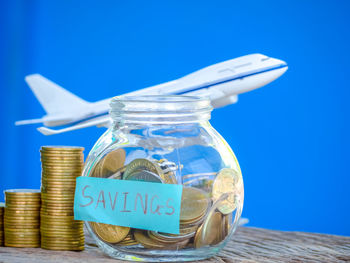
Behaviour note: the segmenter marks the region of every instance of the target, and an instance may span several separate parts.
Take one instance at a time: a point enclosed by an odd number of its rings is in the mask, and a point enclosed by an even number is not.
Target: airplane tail
[[[81,111],[82,109],[87,107],[90,103],[82,99],[58,85],[47,79],[39,74],[33,74],[25,77],[25,80],[37,98],[48,115],[62,114],[67,113],[71,113],[75,111]]]

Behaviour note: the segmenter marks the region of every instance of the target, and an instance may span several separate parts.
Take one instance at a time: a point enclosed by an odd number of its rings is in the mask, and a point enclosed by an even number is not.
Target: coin
[[[84,246],[64,246],[52,245],[44,243],[42,243],[41,246],[41,248],[45,249],[54,250],[58,250],[62,251],[66,250],[75,251],[80,251],[84,250]]]
[[[161,169],[157,163],[150,161],[146,159],[134,159],[133,161],[128,164],[124,173],[123,178],[127,180],[130,175],[137,171],[147,171],[157,175],[161,178],[163,179],[164,177],[164,175]]]
[[[210,214],[203,224],[200,226],[195,236],[194,243],[195,248],[199,248],[203,246],[215,244],[219,243],[222,239],[221,234],[222,234],[221,229],[222,218],[222,214],[218,212],[212,212],[214,213]]]
[[[144,170],[137,170],[130,174],[129,174],[127,178],[124,179],[129,180],[140,181],[151,182],[162,183],[162,182],[161,178],[157,175],[151,172]]]
[[[78,156],[75,158],[69,158],[71,159],[65,158],[67,159],[59,158],[53,158],[43,157],[41,158],[41,162],[47,164],[54,164],[52,165],[61,164],[66,164],[79,165],[83,164],[83,160],[82,156]]]
[[[42,171],[42,176],[45,177],[53,177],[55,176],[64,178],[66,177],[70,178],[69,177],[73,178],[81,175],[81,171],[73,171],[65,169],[66,170],[61,171],[53,170],[48,170]]]
[[[40,247],[40,242],[36,242],[24,243],[16,244],[18,243],[12,243],[6,242],[6,239],[5,242],[5,246],[10,247],[26,248],[27,247],[29,248]]]
[[[223,194],[227,193],[228,197],[224,200],[223,199],[222,204],[217,208],[221,213],[226,214],[232,213],[236,208],[236,198],[238,197],[240,202],[243,202],[244,195],[242,175],[234,169],[228,168],[223,168],[218,174],[213,184],[212,194],[214,201],[218,200]]]
[[[9,195],[24,196],[31,196],[40,195],[40,190],[34,189],[9,189],[4,191],[5,195]]]
[[[224,228],[223,233],[224,231],[224,236],[227,236],[230,232],[231,227],[232,223],[232,213],[229,214],[224,216]]]
[[[124,165],[126,154],[124,149],[118,149],[109,153],[99,162],[98,167],[98,177],[106,178],[115,173]]]
[[[180,219],[181,222],[190,222],[195,221],[199,219],[204,215],[208,208],[209,204],[209,200],[206,195],[206,193],[196,188],[190,187],[184,187],[183,190],[181,202]]]
[[[54,151],[63,152],[65,151],[70,152],[82,152],[84,149],[84,147],[74,146],[42,146],[40,150],[41,151],[46,151],[50,152]]]
[[[69,232],[67,231],[42,231],[41,234],[42,236],[49,237],[66,238],[76,238],[74,239],[84,238],[84,232],[82,231]]]
[[[173,243],[177,243],[177,242],[189,239],[194,236],[196,232],[192,232],[187,234],[179,235],[170,235],[153,231],[149,231],[148,233],[151,238],[153,237],[154,238],[160,242],[166,242]]]
[[[89,222],[91,227],[94,231],[97,236],[104,241],[111,243],[117,243],[123,240],[128,234],[131,228],[127,227],[117,226],[108,224]]]
[[[165,245],[161,243],[155,241],[149,237],[148,236],[146,231],[138,230],[137,228],[134,233],[135,240],[140,243],[146,248],[156,248],[160,249],[164,248]]]

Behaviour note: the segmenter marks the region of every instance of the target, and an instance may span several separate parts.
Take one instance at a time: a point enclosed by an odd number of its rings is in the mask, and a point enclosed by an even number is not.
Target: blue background
[[[350,235],[349,191],[350,187],[349,166],[350,162],[349,85],[349,51],[350,1],[207,1],[6,1],[0,1],[0,55],[1,169],[0,190],[11,188],[40,188],[40,170],[39,147],[46,144],[81,145],[86,147],[86,154],[105,129],[91,128],[60,135],[45,137],[35,130],[38,125],[14,127],[15,120],[40,117],[45,113],[24,81],[26,74],[40,73],[88,101],[95,101],[174,79],[211,64],[251,53],[260,53],[285,60],[290,69],[279,79],[265,87],[240,96],[238,104],[215,110],[212,115],[212,125],[224,136],[235,152],[240,162],[245,182],[245,199],[244,216],[250,219],[249,225],[273,229],[306,231]]]

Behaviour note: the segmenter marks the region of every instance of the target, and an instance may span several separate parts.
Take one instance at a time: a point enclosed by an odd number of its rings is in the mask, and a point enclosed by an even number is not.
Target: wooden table
[[[257,262],[350,262],[350,237],[299,232],[289,232],[275,231],[257,228],[247,227],[240,227],[223,251],[216,257],[199,262],[219,262],[223,263],[232,262],[244,262],[246,263]],[[10,262],[27,263],[32,262],[39,263],[50,262],[71,263],[75,262],[80,263],[93,262],[114,263],[123,262],[123,261],[112,259],[105,255],[91,243],[91,238],[86,238],[87,243],[85,251],[81,252],[61,251],[54,251],[37,248],[20,248],[0,247],[0,262]]]

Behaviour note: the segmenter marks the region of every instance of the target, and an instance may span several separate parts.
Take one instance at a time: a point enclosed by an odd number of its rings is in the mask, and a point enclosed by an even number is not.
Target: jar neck
[[[211,116],[212,107],[208,99],[192,96],[136,96],[135,97],[127,96],[114,97],[111,101],[110,115],[115,125],[120,126],[128,125],[129,126],[170,125],[176,125],[196,123],[207,122]]]

